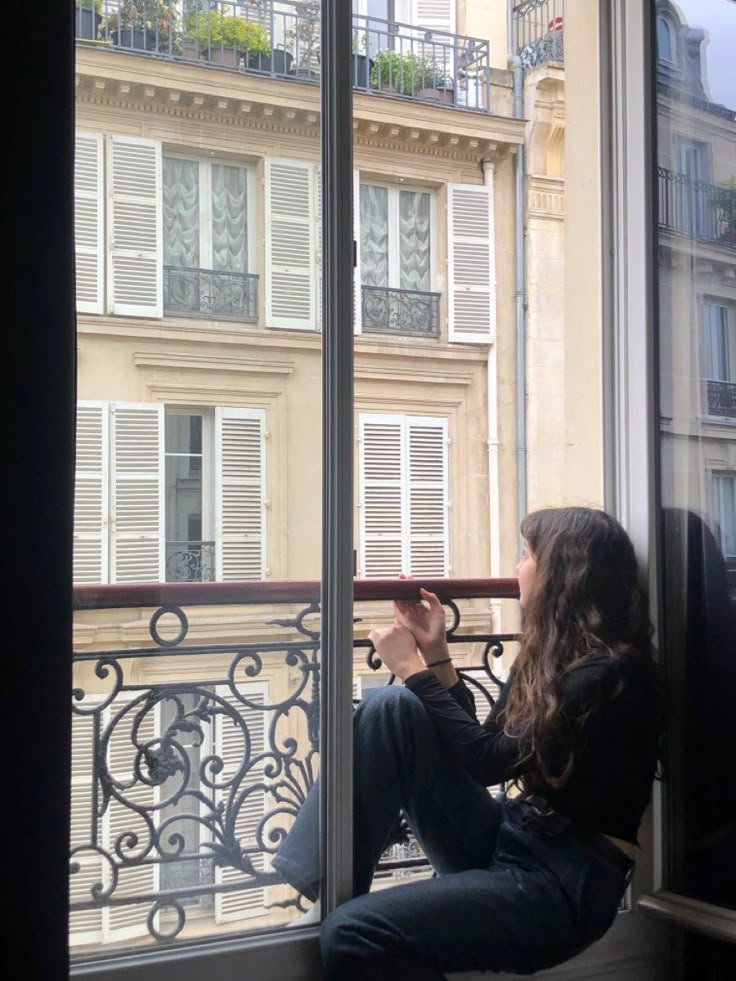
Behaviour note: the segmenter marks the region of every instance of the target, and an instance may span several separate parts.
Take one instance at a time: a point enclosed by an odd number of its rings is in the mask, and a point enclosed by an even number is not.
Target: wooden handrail
[[[320,600],[320,583],[315,581],[246,582],[209,582],[78,585],[73,590],[74,610],[141,608],[156,608],[167,605],[187,606],[204,605],[249,605],[307,603]],[[420,586],[436,593],[442,601],[475,598],[518,599],[518,581],[514,578],[486,579],[418,579],[409,580],[383,579],[354,581],[354,601],[387,601],[393,599],[418,599]]]

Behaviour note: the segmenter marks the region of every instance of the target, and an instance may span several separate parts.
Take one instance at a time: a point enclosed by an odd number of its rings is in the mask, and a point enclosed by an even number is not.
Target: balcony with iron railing
[[[736,421],[736,382],[708,379],[705,382],[705,411],[708,416]]]
[[[522,67],[526,70],[548,62],[564,62],[564,0],[524,0],[514,6],[512,22],[514,50],[521,59]]]
[[[659,166],[658,171],[658,220],[660,229],[696,240],[736,249],[736,190],[729,186],[720,186],[693,179]]]
[[[258,276],[253,274],[167,265],[163,265],[163,305],[165,314],[181,314],[194,317],[236,320],[240,322],[256,322],[258,318]]]
[[[76,39],[82,45],[102,47],[116,53],[128,53],[287,80],[317,83],[321,65],[319,0],[253,0],[247,3],[229,0],[137,0],[78,0],[76,11]],[[353,87],[356,92],[491,112],[490,49],[487,40],[356,14],[353,18]]]
[[[167,943],[247,928],[283,926],[301,907],[302,900],[271,867],[271,861],[318,772],[321,660],[318,582],[230,583],[178,582],[165,584],[76,587],[74,597],[81,647],[75,642],[73,703],[71,905],[71,944],[81,953],[121,942]],[[502,684],[495,666],[514,635],[490,631],[488,599],[516,600],[517,580],[477,580],[355,581],[356,612],[369,624],[373,603],[417,596],[420,584],[437,592],[448,610],[448,638],[461,673],[476,697],[479,717],[485,716]],[[388,887],[393,879],[429,875],[429,865],[406,829],[399,825],[379,867],[373,888]],[[364,629],[356,628],[353,667],[368,676],[382,667]],[[91,638],[98,623],[98,642]]]
[[[439,337],[439,312],[440,294],[420,291],[363,285],[361,292],[361,329],[365,332],[372,332],[416,336]]]

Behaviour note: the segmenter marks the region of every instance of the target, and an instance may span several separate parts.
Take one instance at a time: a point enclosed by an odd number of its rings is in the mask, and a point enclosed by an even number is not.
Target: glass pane
[[[202,533],[202,495],[201,460],[195,458],[166,456],[166,532],[167,542],[176,542],[201,541]]]
[[[235,272],[247,272],[247,240],[246,197],[247,177],[245,169],[221,165],[212,165],[212,245],[214,269]]]
[[[706,901],[736,909],[736,788],[733,778],[736,689],[736,520],[734,498],[736,479],[736,378],[732,373],[729,333],[736,309],[733,282],[736,268],[736,95],[730,39],[736,35],[736,7],[728,0],[681,0],[669,6],[668,16],[677,21],[672,37],[658,30],[659,58],[679,59],[685,71],[675,83],[659,62],[657,83],[657,158],[659,181],[659,349],[661,441],[660,490],[663,508],[663,651],[670,684],[672,773],[669,781],[669,888]],[[677,50],[670,51],[671,39],[677,38]]]
[[[74,958],[179,947],[206,939],[280,930],[311,906],[277,868],[276,854],[319,773],[321,506],[321,385],[320,4],[317,0],[144,0],[76,0],[76,193],[79,363],[75,530],[74,721],[70,947]],[[112,606],[108,586],[125,583],[123,606]],[[320,855],[314,854],[313,877],[321,877]],[[174,72],[177,84],[162,86],[162,76]]]
[[[200,233],[199,169],[198,162],[174,158],[164,157],[162,167],[163,179],[162,200],[164,265],[191,267],[199,267]]]
[[[431,287],[430,244],[430,194],[421,192],[399,191],[399,230],[400,288],[418,291],[429,291]]]
[[[203,420],[201,415],[190,415],[175,413],[166,413],[165,420],[165,448],[167,454],[202,454],[202,424]]]
[[[360,190],[361,279],[362,284],[366,286],[383,287],[389,285],[389,231],[388,192],[387,188],[361,183]]]

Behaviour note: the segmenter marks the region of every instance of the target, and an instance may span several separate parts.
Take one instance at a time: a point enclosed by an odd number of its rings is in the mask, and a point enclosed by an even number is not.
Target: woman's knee
[[[420,700],[413,692],[401,685],[395,684],[372,690],[361,700],[356,710],[356,715],[398,714],[417,714],[426,713]]]
[[[362,977],[361,968],[368,966],[384,956],[386,937],[372,936],[371,919],[354,906],[362,907],[363,903],[358,899],[344,904],[324,920],[320,933],[320,944],[326,979],[340,979]]]

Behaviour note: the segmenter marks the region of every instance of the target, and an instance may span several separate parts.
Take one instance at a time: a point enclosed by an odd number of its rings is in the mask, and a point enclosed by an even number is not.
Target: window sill
[[[736,417],[720,416],[715,416],[707,414],[702,414],[700,417],[701,424],[706,425],[729,427],[736,427]]]
[[[299,930],[280,930],[264,935],[248,938],[240,936],[229,939],[178,945],[174,948],[150,947],[139,952],[79,960],[70,967],[70,978],[93,978],[97,981],[200,981],[204,974],[214,972],[219,981],[239,981],[249,977],[264,981],[306,981],[320,977],[321,971],[317,927]]]
[[[640,897],[637,905],[637,909],[656,918],[664,920],[712,937],[736,943],[736,911],[721,907],[671,892],[660,891],[655,894]]]

